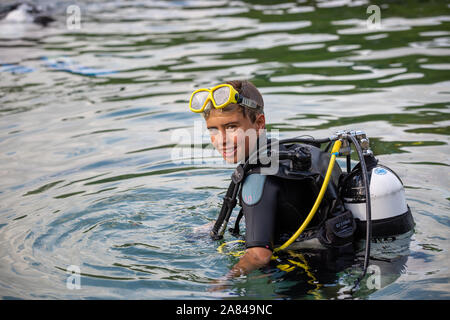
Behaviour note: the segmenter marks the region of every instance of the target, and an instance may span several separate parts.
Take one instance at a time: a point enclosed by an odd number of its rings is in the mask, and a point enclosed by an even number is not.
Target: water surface
[[[391,1],[381,4],[381,30],[366,27],[368,1],[231,1],[132,1],[77,1],[81,11],[81,30],[69,30],[66,25],[66,7],[73,2],[44,2],[58,20],[46,28],[28,24],[0,22],[0,290],[2,299],[216,299],[331,299],[352,298],[375,299],[449,299],[449,168],[450,38],[450,9],[446,1]],[[341,129],[362,129],[368,133],[376,156],[401,176],[416,224],[413,235],[373,243],[373,264],[381,268],[381,289],[371,289],[364,286],[351,296],[347,291],[360,271],[361,256],[338,258],[331,253],[305,250],[290,258],[244,277],[222,291],[210,292],[211,282],[223,276],[238,259],[215,251],[219,244],[193,232],[193,228],[215,220],[233,167],[217,163],[217,153],[203,161],[188,163],[174,162],[171,156],[178,141],[173,139],[178,129],[194,132],[194,123],[202,118],[188,111],[187,102],[192,90],[233,79],[250,79],[263,93],[269,130],[278,130],[281,138],[302,135],[325,137]],[[77,265],[81,271],[81,290],[67,289],[68,266]],[[199,146],[208,147],[208,138],[205,134]],[[225,241],[236,239],[227,233]],[[279,265],[292,263],[283,270]]]

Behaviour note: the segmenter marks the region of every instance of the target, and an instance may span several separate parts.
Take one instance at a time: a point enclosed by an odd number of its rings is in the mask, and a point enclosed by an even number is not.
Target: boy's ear
[[[255,124],[256,124],[258,129],[264,129],[265,127],[265,116],[264,114],[261,114],[257,115],[257,116],[255,120]]]

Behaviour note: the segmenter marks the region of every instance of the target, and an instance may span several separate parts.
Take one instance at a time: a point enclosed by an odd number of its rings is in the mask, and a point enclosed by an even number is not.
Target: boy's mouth
[[[233,148],[223,149],[222,148],[221,152],[224,158],[230,158],[234,157],[235,153],[236,155],[237,147],[231,147]]]

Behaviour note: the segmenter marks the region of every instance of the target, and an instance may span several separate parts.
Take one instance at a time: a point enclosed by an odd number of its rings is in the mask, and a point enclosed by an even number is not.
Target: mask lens
[[[195,93],[192,98],[191,104],[191,108],[195,110],[201,110],[205,102],[208,97],[209,93],[208,91],[201,91],[196,93]]]
[[[217,107],[220,107],[228,102],[230,93],[230,88],[226,87],[220,87],[213,92],[213,97]]]

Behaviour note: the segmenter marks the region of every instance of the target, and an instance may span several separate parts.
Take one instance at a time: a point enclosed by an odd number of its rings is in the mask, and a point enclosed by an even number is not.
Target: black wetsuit
[[[275,175],[262,175],[257,170],[248,174],[244,180],[240,196],[241,203],[245,219],[246,229],[246,247],[262,247],[273,250],[274,246],[280,245],[290,238],[298,229],[309,213],[316,199],[323,180],[317,172],[325,174],[324,170],[329,162],[329,154],[322,152],[317,148],[308,145],[312,155],[313,164],[309,172],[312,176],[306,176],[301,179],[290,177],[282,173],[286,167],[286,163],[281,164],[279,173]],[[330,187],[318,211],[302,235],[306,238],[315,236],[318,228],[327,217],[330,210],[335,204],[333,200],[336,196]],[[334,177],[336,182],[341,170],[336,170]]]

